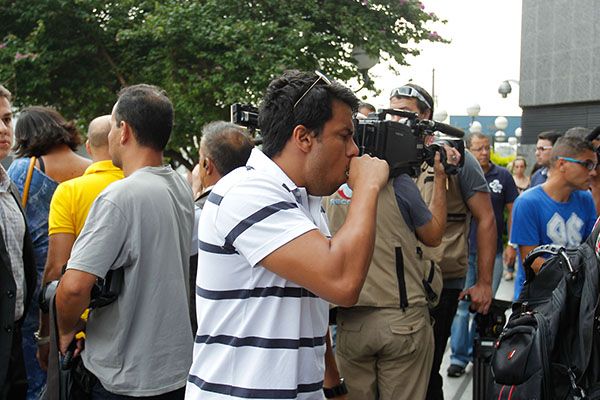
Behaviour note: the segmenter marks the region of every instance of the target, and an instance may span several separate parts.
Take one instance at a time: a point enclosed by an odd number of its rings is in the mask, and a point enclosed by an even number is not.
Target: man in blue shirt
[[[560,134],[554,131],[544,131],[539,134],[538,137],[535,154],[536,158],[536,163],[541,167],[535,171],[531,177],[530,183],[530,187],[533,187],[545,183],[548,177],[548,170],[550,163],[550,156],[552,147],[560,136]]]
[[[511,221],[510,217],[513,204],[518,195],[518,191],[512,175],[504,168],[493,164],[490,159],[490,142],[488,137],[480,133],[475,133],[467,138],[466,143],[469,150],[477,159],[482,169],[490,191],[493,210],[497,228],[496,253],[492,278],[492,295],[496,292],[501,279],[503,268],[503,245],[502,238],[505,227],[504,216],[504,210],[508,210],[508,225],[510,230]],[[449,377],[457,377],[464,374],[466,365],[472,360],[472,346],[475,333],[475,325],[474,320],[469,330],[469,302],[461,301],[453,321],[451,333],[451,364],[447,371]],[[471,222],[469,242],[469,265],[465,285],[466,289],[475,283],[477,276],[477,222],[474,218]],[[510,253],[514,261],[514,253]]]
[[[547,181],[543,184],[526,191],[516,200],[513,210],[513,223],[510,236],[511,242],[519,245],[519,267],[515,284],[515,300],[519,295],[525,278],[522,263],[526,255],[538,245],[553,244],[572,248],[577,246],[591,233],[596,217],[594,203],[589,190],[591,179],[596,175],[597,157],[591,143],[577,137],[562,137],[556,143],[551,151],[550,164],[550,173]],[[536,273],[543,263],[543,259],[536,259],[532,266]]]

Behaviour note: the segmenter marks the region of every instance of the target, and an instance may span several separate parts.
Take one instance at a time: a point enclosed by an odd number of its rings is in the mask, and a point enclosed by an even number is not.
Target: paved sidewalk
[[[473,381],[472,364],[469,364],[466,369],[466,373],[462,377],[456,378],[451,378],[447,376],[446,371],[450,363],[450,349],[448,344],[440,370],[444,381],[443,391],[444,391],[444,400],[471,400],[473,397],[472,393],[473,389]],[[505,281],[503,278],[495,297],[499,299],[512,301],[514,290],[514,280],[510,281]],[[510,313],[510,310],[507,311],[507,317]]]

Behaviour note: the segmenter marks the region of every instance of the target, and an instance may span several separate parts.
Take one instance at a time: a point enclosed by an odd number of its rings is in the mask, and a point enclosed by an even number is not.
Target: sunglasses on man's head
[[[331,85],[332,83],[329,78],[324,75],[324,74],[317,70],[314,71],[317,76],[317,78],[313,84],[306,90],[294,104],[293,108],[295,109],[296,107],[299,103],[310,91],[315,85],[321,81],[322,81],[327,85]]]
[[[420,92],[414,88],[410,86],[403,86],[392,90],[391,95],[390,93],[390,98],[395,97],[410,97],[415,98],[421,101],[430,109],[433,107],[431,105]]]

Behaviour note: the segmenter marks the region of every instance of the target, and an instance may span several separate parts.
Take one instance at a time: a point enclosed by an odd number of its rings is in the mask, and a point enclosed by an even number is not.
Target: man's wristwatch
[[[332,398],[347,394],[348,392],[344,379],[345,378],[340,378],[338,385],[335,386],[330,388],[323,388],[324,396],[329,399]]]
[[[33,336],[37,344],[37,345],[41,345],[48,344],[50,341],[50,336],[41,336],[40,332],[39,331],[35,331]]]

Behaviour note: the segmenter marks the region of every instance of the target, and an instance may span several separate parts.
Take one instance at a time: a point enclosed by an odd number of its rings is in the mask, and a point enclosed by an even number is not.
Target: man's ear
[[[203,162],[203,167],[205,170],[206,175],[211,175],[215,170],[215,166],[213,162],[210,158],[206,157]]]
[[[120,122],[121,127],[120,136],[120,144],[124,144],[132,140],[133,136],[133,129],[127,122],[123,121]]]
[[[92,156],[90,142],[89,144],[89,140],[90,139],[86,140],[85,145],[86,150],[89,155]]]
[[[308,153],[310,150],[316,138],[312,130],[307,129],[304,125],[297,125],[294,129],[292,133],[292,140],[298,149],[299,148],[302,152]]]

